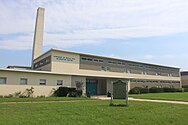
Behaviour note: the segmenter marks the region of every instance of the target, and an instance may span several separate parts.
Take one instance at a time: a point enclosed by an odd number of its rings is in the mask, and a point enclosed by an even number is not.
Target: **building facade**
[[[185,72],[181,72],[181,80],[182,86],[188,86],[188,71],[183,71]]]
[[[106,95],[107,92],[110,92],[110,84],[118,80],[121,80],[127,82],[129,86],[129,90],[135,87],[142,87],[146,88],[155,87],[172,87],[179,88],[181,87],[180,70],[179,68],[172,67],[133,61],[102,56],[83,53],[73,52],[56,49],[52,49],[41,55],[42,49],[43,38],[44,18],[44,8],[39,8],[37,12],[37,17],[36,22],[33,48],[32,65],[31,67],[24,67],[10,66],[6,69],[0,69],[0,95],[6,95],[21,91],[22,92],[31,87],[35,88],[34,89],[34,96],[38,96],[42,95],[49,96],[52,94],[53,90],[58,88],[60,86],[74,87],[77,89],[82,89],[84,96],[88,93],[92,95]]]

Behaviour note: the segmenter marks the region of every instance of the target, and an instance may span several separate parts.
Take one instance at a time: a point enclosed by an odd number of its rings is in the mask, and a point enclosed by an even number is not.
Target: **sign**
[[[54,56],[54,59],[58,61],[72,62],[74,62],[76,59],[72,57],[62,56]]]
[[[125,99],[126,97],[126,83],[125,83],[120,80],[118,80],[118,81],[113,83],[113,98],[116,99]]]

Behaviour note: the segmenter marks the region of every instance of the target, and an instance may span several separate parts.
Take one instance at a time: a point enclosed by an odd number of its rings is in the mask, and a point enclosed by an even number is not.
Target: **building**
[[[181,73],[181,80],[182,86],[185,86],[183,87],[188,86],[188,71],[184,71],[182,72]]]
[[[120,80],[128,82],[129,89],[136,87],[143,87],[147,88],[154,87],[173,87],[177,88],[181,87],[180,70],[179,68],[146,63],[114,58],[82,53],[67,51],[56,49],[51,49],[45,53],[42,54],[43,33],[44,25],[44,9],[39,7],[37,14],[34,39],[33,49],[32,64],[31,68],[25,67],[10,66],[5,69],[0,69],[0,95],[6,95],[14,93],[19,91],[23,91],[28,88],[33,87],[34,89],[34,96],[41,95],[49,96],[54,90],[60,86],[74,87],[78,89],[82,89],[84,94],[89,93],[93,95],[106,95],[107,92],[110,91],[110,84],[115,81]]]

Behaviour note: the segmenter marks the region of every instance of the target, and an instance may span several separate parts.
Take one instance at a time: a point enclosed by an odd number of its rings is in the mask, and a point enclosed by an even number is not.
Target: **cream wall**
[[[181,77],[181,81],[182,85],[188,85],[188,75],[182,75]]]
[[[57,86],[57,80],[63,80],[63,86],[71,87],[71,76],[65,75],[50,74],[42,73],[23,72],[11,71],[1,71],[0,69],[0,77],[6,77],[7,79],[7,83],[5,84],[0,84],[0,95],[5,95],[10,94],[21,91],[26,90],[24,89],[29,88],[32,86],[37,89],[34,89],[35,93],[34,91],[35,96],[39,95],[43,95],[48,96],[52,89],[52,88],[56,88],[60,86]],[[26,85],[20,85],[20,78],[27,78],[28,80],[28,84]],[[39,83],[40,79],[46,79],[46,85],[39,85]]]
[[[86,95],[86,77],[78,76],[72,76],[71,83],[71,87],[75,87],[76,89],[76,82],[80,82],[83,83],[82,89],[83,95]]]
[[[57,89],[59,87],[57,86],[43,86],[27,85],[0,85],[0,95],[7,96],[5,95],[13,94],[13,95],[17,92],[21,91],[21,93],[24,93],[26,89],[30,89],[31,87],[35,88],[32,90],[34,90],[33,97],[42,96],[43,96],[47,97],[52,95],[54,91],[53,90],[53,89]]]
[[[153,80],[166,80],[179,81],[181,80],[180,77],[175,77],[163,76],[147,75],[137,74],[121,73],[115,72],[103,71],[99,71],[89,70],[79,69],[79,66],[80,58],[79,54],[68,52],[64,52],[56,50],[52,50],[43,57],[44,58],[48,56],[50,53],[52,56],[51,71],[53,72],[69,74],[74,75],[84,76],[97,77],[114,78],[131,79],[136,79]],[[67,57],[75,60],[72,61],[62,60],[58,60],[54,57],[56,56],[63,57]]]
[[[79,55],[70,53],[64,53],[57,51],[53,51],[52,54],[52,66],[51,71],[53,72],[68,73],[76,73],[74,72],[79,70],[79,59],[80,61]],[[69,57],[71,59],[75,59],[71,61],[63,60],[58,60],[57,61],[56,56],[63,57],[61,58],[65,57]]]

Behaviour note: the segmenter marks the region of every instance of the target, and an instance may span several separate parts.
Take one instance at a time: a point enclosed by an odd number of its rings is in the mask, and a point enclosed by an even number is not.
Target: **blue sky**
[[[57,48],[67,50],[76,51],[121,58],[152,63],[179,67],[183,70],[188,70],[188,48],[187,50],[188,42],[188,0],[134,0],[91,0],[37,0],[0,0],[0,67],[5,67],[8,65],[23,65],[29,66],[31,63],[31,52],[33,39],[36,11],[39,6],[45,8],[45,21],[44,44],[44,52],[52,48]]]

